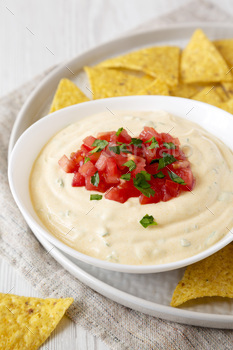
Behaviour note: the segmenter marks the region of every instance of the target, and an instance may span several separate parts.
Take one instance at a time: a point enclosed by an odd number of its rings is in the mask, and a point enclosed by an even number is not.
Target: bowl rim
[[[15,201],[31,230],[36,229],[38,233],[56,247],[62,251],[76,259],[101,268],[109,270],[130,273],[157,273],[177,269],[192,264],[209,256],[221,249],[229,243],[233,241],[233,232],[229,232],[219,241],[207,249],[190,257],[170,263],[154,265],[133,265],[114,263],[89,256],[74,249],[64,243],[50,233],[49,230],[45,229],[40,225],[36,221],[29,213],[24,203],[23,199],[18,196],[17,189],[14,182],[13,175],[14,160],[20,149],[27,140],[27,138],[31,133],[36,132],[38,125],[46,125],[47,121],[55,117],[62,119],[63,115],[67,117],[67,113],[75,111],[82,113],[88,110],[89,106],[96,107],[102,107],[107,104],[119,105],[130,102],[133,106],[133,100],[144,101],[164,101],[164,103],[168,102],[172,104],[183,103],[187,106],[193,104],[207,110],[212,111],[216,114],[221,114],[221,118],[232,118],[231,114],[214,106],[198,101],[178,97],[168,96],[157,96],[135,96],[117,97],[90,101],[64,108],[46,116],[37,121],[24,131],[17,141],[10,155],[8,169],[8,178],[11,191]],[[44,146],[49,139],[43,142]],[[137,109],[132,108],[131,111],[136,111]],[[34,213],[37,215],[32,205],[31,203]],[[118,111],[122,110],[120,107]],[[145,109],[143,110],[152,110],[150,109]],[[57,132],[53,132],[53,135]],[[138,109],[142,111],[143,109]]]

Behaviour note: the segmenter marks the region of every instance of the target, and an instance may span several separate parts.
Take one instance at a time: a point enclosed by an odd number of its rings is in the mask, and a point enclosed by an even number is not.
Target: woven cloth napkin
[[[104,297],[83,284],[66,271],[47,253],[34,236],[23,219],[11,195],[7,181],[7,151],[10,134],[18,112],[30,93],[48,72],[46,72],[0,100],[0,217],[0,254],[32,284],[44,297],[73,297],[75,301],[69,310],[67,315],[76,323],[88,330],[94,335],[100,337],[104,343],[112,349],[141,349],[145,350],[158,349],[231,349],[233,341],[233,330],[220,330],[189,326],[166,321],[137,312],[116,303]],[[157,18],[136,30],[141,31],[180,22],[205,21],[233,21],[228,15],[210,3],[193,1],[164,17]]]

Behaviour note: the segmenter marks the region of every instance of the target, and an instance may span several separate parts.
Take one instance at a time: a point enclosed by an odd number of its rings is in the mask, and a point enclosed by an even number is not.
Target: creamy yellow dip
[[[145,265],[169,263],[192,256],[206,249],[221,239],[233,225],[233,155],[230,149],[218,139],[194,123],[171,115],[163,111],[151,112],[120,112],[114,115],[104,113],[86,118],[68,126],[53,137],[42,150],[35,162],[30,176],[30,190],[32,202],[36,212],[42,222],[52,234],[71,247],[87,255],[104,260],[125,264]],[[137,137],[145,125],[154,127],[159,132],[167,132],[180,140],[182,148],[191,163],[191,167],[196,180],[196,185],[192,192],[183,192],[180,196],[169,201],[154,204],[140,205],[138,198],[131,198],[123,204],[105,199],[98,201],[90,201],[90,194],[95,192],[88,191],[83,187],[79,188],[71,186],[73,175],[65,173],[58,165],[58,160],[65,154],[69,157],[70,153],[79,149],[85,137],[91,135],[96,136],[98,132],[116,130],[123,126],[132,137]],[[153,215],[159,226],[150,226],[145,229],[139,222],[145,214]]]

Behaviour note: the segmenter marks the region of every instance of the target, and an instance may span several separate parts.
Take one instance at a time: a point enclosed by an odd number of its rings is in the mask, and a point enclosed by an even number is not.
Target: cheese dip
[[[85,118],[65,128],[55,135],[45,146],[40,153],[33,166],[29,182],[32,203],[37,214],[44,225],[52,234],[64,243],[82,253],[100,259],[122,264],[143,265],[149,265],[169,263],[187,258],[205,250],[225,236],[233,224],[233,155],[230,149],[217,138],[194,123],[171,115],[164,111],[138,112],[119,112],[114,115],[104,113]],[[90,135],[96,136],[99,132],[118,130],[121,126],[125,128],[133,138],[139,135],[144,126],[151,126],[159,132],[169,133],[180,140],[181,148],[188,158],[196,181],[193,191],[182,192],[180,196],[169,201],[152,204],[141,205],[137,198],[131,198],[123,204],[118,202],[106,199],[90,201],[90,194],[98,192],[88,191],[83,187],[71,187],[73,174],[66,173],[58,166],[58,161],[64,154],[68,156],[80,148],[83,139]],[[139,222],[147,214],[153,216],[159,225],[145,228]]]

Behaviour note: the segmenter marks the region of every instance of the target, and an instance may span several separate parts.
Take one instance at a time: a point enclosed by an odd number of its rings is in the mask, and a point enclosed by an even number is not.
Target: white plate
[[[89,265],[76,261],[67,256],[55,247],[51,252],[55,259],[76,277],[98,292],[122,304],[145,313],[166,319],[189,324],[210,327],[229,328],[233,329],[233,302],[229,300],[220,301],[215,299],[194,305],[185,306],[185,308],[175,309],[168,306],[174,289],[184,270],[182,269],[164,273],[143,275],[132,275],[116,272],[111,272],[98,268],[94,268]],[[193,31],[197,28],[202,28],[211,39],[232,38],[233,25],[196,23],[194,24],[174,25],[165,29],[160,29],[115,40],[87,52],[77,57],[58,68],[48,75],[31,94],[18,115],[11,136],[9,147],[9,154],[21,133],[38,119],[47,114],[51,100],[60,79],[66,77],[80,83],[85,91],[85,81],[79,72],[83,65],[91,65],[112,56],[144,46],[166,44],[184,46],[188,41]],[[52,248],[51,244],[37,234],[38,238],[48,251]],[[69,70],[75,73],[74,77]]]

